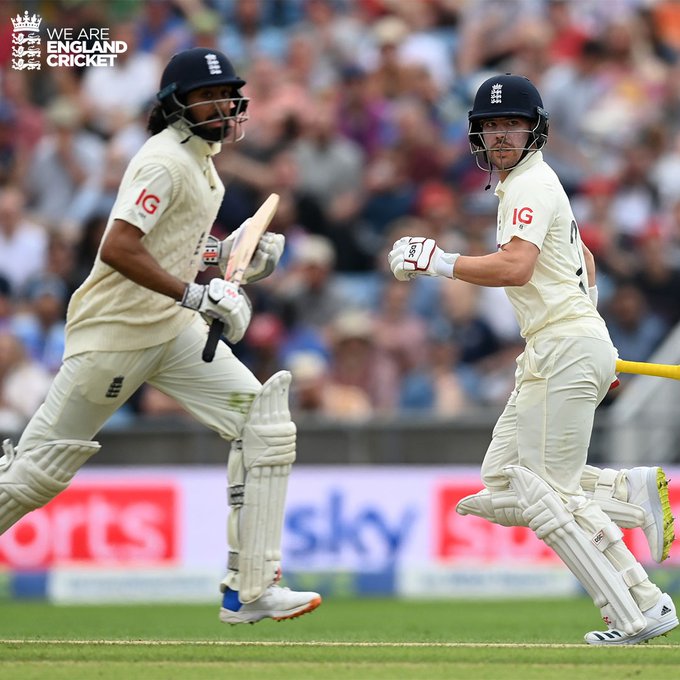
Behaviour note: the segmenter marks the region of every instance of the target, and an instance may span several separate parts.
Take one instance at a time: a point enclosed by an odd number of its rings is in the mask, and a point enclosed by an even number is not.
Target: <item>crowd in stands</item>
[[[69,294],[87,277],[127,162],[147,138],[146,121],[165,62],[177,51],[196,45],[221,48],[248,82],[243,91],[250,99],[246,138],[215,158],[227,190],[213,233],[223,238],[248,217],[271,191],[282,197],[271,229],[286,234],[286,251],[274,275],[246,288],[255,309],[245,340],[233,349],[262,381],[283,367],[294,372],[293,413],[352,420],[408,414],[454,417],[480,407],[501,407],[509,392],[522,342],[504,291],[431,278],[398,284],[389,273],[386,255],[395,239],[407,234],[431,236],[446,250],[478,255],[495,249],[496,200],[487,175],[476,167],[467,143],[467,113],[477,86],[494,72],[524,74],[538,86],[550,115],[550,136],[544,154],[569,192],[584,241],[597,257],[599,306],[622,358],[646,361],[680,319],[680,2],[673,0],[78,0],[3,2],[0,29],[0,430],[20,429],[39,403],[60,363]],[[110,27],[110,38],[129,45],[111,67],[12,69],[10,17],[27,11],[41,14],[44,27]],[[178,407],[162,395],[145,388],[128,405],[127,417],[173,415]]]

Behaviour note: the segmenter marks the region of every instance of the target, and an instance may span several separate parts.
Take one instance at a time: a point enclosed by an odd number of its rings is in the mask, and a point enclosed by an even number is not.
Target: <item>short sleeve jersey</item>
[[[132,160],[125,173],[107,225],[107,232],[115,219],[128,222],[143,231],[142,243],[162,268],[186,282],[194,281],[201,262],[201,253],[224,196],[224,187],[215,169],[212,157],[221,147],[191,135],[185,130],[171,126],[148,140]],[[91,350],[119,351],[140,349],[165,342],[176,336],[192,321],[195,313],[176,304],[173,299],[138,285],[105,263],[97,256],[91,273],[71,298],[67,316],[67,336],[65,357]]]
[[[560,332],[569,334],[570,324],[574,332],[608,338],[604,323],[587,294],[588,284],[579,230],[566,194],[556,174],[544,161],[541,152],[537,151],[529,156],[497,185],[495,192],[499,199],[497,219],[497,244],[499,249],[516,237],[535,244],[540,251],[532,277],[526,285],[504,288],[515,311],[522,336],[527,338],[555,324],[560,324]]]

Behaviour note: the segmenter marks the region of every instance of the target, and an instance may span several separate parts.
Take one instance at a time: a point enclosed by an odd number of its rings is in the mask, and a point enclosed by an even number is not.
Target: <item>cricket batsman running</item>
[[[104,423],[145,382],[177,400],[199,421],[231,443],[228,466],[230,513],[228,523],[229,556],[226,576],[221,584],[223,596],[220,618],[225,623],[253,623],[265,618],[288,619],[310,612],[322,602],[317,592],[294,592],[279,586],[281,533],[288,477],[296,454],[296,429],[288,408],[289,373],[281,370],[262,385],[224,343],[219,343],[213,363],[201,360],[208,330],[205,318],[223,321],[231,344],[242,339],[252,316],[248,300],[236,285],[217,277],[204,286],[194,282],[198,271],[216,263],[224,269],[236,232],[221,242],[209,235],[225,191],[211,159],[225,143],[242,139],[248,101],[240,92],[246,81],[238,77],[226,56],[215,49],[193,48],[174,55],[163,71],[157,103],[149,118],[150,137],[131,161],[125,173],[92,269],[68,306],[64,361],[44,402],[28,424],[15,448],[6,440],[0,464],[0,534],[31,510],[41,507],[66,488],[80,467],[101,447],[93,439]],[[282,234],[263,234],[243,280],[250,283],[269,275],[277,265],[285,244]]]
[[[458,513],[477,515],[506,526],[529,526],[566,564],[598,606],[608,629],[586,633],[585,642],[594,645],[636,644],[663,634],[679,625],[675,607],[669,595],[661,592],[625,545],[619,526],[643,528],[656,562],[666,558],[674,535],[665,475],[659,467],[614,471],[585,466],[595,412],[615,378],[616,351],[597,309],[594,260],[583,244],[566,193],[552,169],[544,162],[541,150],[548,138],[548,116],[535,85],[522,76],[507,74],[489,78],[478,88],[469,117],[469,144],[479,166],[490,174],[498,172],[497,251],[480,257],[443,252],[432,239],[409,236],[396,241],[388,257],[395,278],[406,281],[417,275],[443,276],[483,286],[503,286],[513,306],[526,347],[517,360],[516,385],[496,426],[482,465],[484,490],[459,502]]]

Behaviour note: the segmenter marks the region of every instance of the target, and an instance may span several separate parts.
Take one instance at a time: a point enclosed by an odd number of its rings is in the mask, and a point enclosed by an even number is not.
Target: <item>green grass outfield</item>
[[[471,679],[571,680],[643,678],[648,680],[676,678],[680,664],[680,631],[639,646],[602,649],[588,646],[581,639],[586,630],[600,627],[596,609],[587,599],[499,601],[422,601],[330,598],[314,613],[286,622],[263,621],[255,625],[229,626],[217,622],[217,608],[201,605],[95,606],[59,606],[30,602],[0,602],[0,679],[5,680],[109,680],[192,680],[196,678],[334,680],[386,679],[405,680]]]

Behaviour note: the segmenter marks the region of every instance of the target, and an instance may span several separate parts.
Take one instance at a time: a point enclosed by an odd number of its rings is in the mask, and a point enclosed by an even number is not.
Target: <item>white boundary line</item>
[[[262,647],[273,647],[348,648],[352,647],[367,648],[517,648],[540,649],[580,648],[585,649],[605,646],[591,646],[584,643],[487,643],[465,642],[343,642],[331,641],[245,641],[223,640],[69,640],[47,639],[14,639],[10,640],[0,640],[0,645],[40,645],[105,646],[138,647],[169,646]],[[624,647],[642,649],[678,648],[679,645],[665,644],[621,645],[612,645],[618,648]]]

